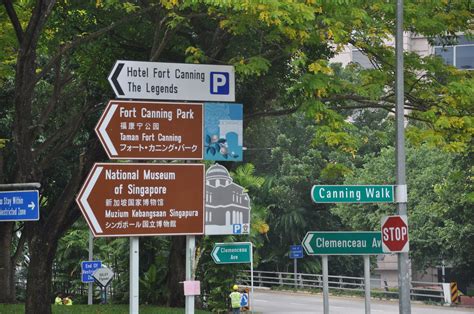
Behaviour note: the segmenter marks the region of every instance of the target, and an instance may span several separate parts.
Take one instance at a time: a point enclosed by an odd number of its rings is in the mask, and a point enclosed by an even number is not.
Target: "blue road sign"
[[[100,268],[102,268],[102,262],[100,261],[84,261],[82,262],[81,263],[81,268],[82,272],[81,277],[81,281],[85,283],[94,282],[94,279],[92,275],[94,271]]]
[[[0,192],[0,221],[34,221],[39,220],[39,194],[37,190],[24,190],[20,191],[10,191]]]
[[[293,259],[299,258],[303,258],[303,249],[302,245],[291,245],[290,248],[290,258]]]

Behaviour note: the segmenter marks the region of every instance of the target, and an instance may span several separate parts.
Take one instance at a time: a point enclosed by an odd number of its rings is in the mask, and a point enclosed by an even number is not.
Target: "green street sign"
[[[311,191],[311,195],[313,202],[318,203],[383,203],[394,202],[394,185],[314,185]]]
[[[252,257],[252,244],[249,242],[232,242],[230,243],[215,243],[211,256],[216,264],[244,263],[251,263]]]
[[[310,231],[306,235],[302,243],[307,255],[372,255],[385,254],[382,250],[381,232],[372,232],[368,231],[356,232],[350,232]]]

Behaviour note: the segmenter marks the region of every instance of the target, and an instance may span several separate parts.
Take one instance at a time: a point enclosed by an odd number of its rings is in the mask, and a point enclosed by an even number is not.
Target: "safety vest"
[[[231,302],[231,307],[234,308],[240,308],[241,294],[238,292],[235,291],[230,294]]]
[[[73,304],[71,299],[69,298],[65,298],[64,303],[64,305],[72,305]]]
[[[55,305],[62,305],[63,304],[62,299],[61,297],[56,297],[55,300]]]

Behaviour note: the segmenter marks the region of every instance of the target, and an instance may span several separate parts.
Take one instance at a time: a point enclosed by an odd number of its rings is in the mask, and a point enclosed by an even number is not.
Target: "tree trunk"
[[[34,314],[38,313],[45,314],[51,314],[52,312],[51,306],[53,294],[51,290],[52,270],[53,262],[57,244],[56,237],[46,235],[37,231],[29,243],[30,260],[28,270],[26,295],[25,314]]]
[[[11,256],[11,249],[12,235],[14,224],[13,222],[2,222],[0,225],[0,303],[13,303],[16,301],[15,294],[15,279],[14,281],[15,268]]]
[[[171,239],[171,243],[169,261],[169,268],[167,278],[167,285],[169,290],[168,305],[171,307],[183,307],[185,303],[184,292],[183,284],[182,283],[185,279],[186,270],[185,269],[186,262],[185,260],[186,256],[185,252],[186,246],[186,236],[173,236]]]

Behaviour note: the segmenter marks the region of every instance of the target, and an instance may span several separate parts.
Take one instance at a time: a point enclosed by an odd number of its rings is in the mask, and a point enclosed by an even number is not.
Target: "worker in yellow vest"
[[[58,294],[55,298],[55,300],[54,304],[57,305],[63,305],[63,303],[62,294]]]
[[[67,306],[72,306],[73,304],[71,297],[69,295],[67,296],[63,299],[63,304]]]
[[[233,291],[229,296],[231,300],[231,302],[232,314],[240,314],[241,295],[239,291],[238,292],[239,289],[237,285],[234,285],[233,287]]]

